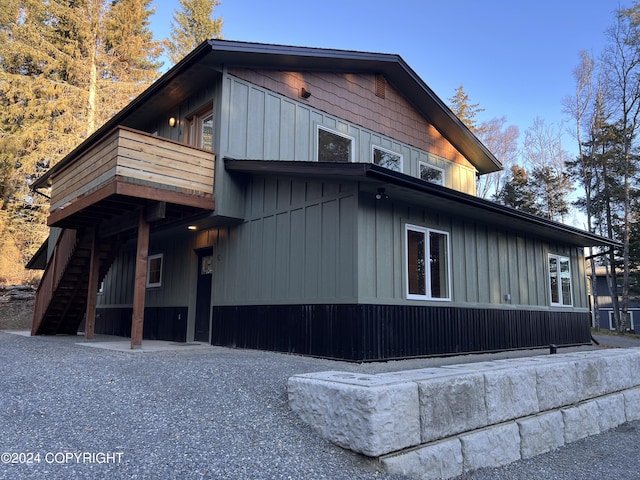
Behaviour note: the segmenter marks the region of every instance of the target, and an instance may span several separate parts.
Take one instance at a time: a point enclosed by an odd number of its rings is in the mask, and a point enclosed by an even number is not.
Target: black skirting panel
[[[186,336],[188,307],[146,307],[144,313],[143,339],[152,340],[163,340],[179,342],[186,342]],[[132,308],[98,308],[95,329],[95,333],[127,337],[131,337]]]
[[[285,352],[354,361],[371,361],[475,352],[486,352],[540,347],[587,344],[591,341],[589,313],[487,309],[471,309],[455,307],[431,307],[357,304],[352,305],[225,306],[213,308],[212,341],[214,345]]]

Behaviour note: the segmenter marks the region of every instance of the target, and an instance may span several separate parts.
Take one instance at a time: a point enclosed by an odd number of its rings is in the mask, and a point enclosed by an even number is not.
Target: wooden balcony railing
[[[125,195],[131,197],[159,199],[172,203],[213,210],[213,187],[215,158],[214,153],[121,126],[113,130],[92,146],[82,152],[67,165],[51,177],[52,187],[49,225],[54,225],[58,221],[111,195]]]

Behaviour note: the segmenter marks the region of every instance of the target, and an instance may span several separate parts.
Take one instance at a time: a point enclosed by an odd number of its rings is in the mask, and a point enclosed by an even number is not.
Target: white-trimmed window
[[[419,162],[419,175],[422,180],[426,181],[440,185],[444,185],[445,180],[444,175],[444,169],[431,165],[425,162]]]
[[[349,136],[326,128],[318,125],[317,132],[317,160],[320,162],[353,162],[354,153],[353,150],[354,139]]]
[[[187,129],[186,133],[187,137],[187,142],[191,145],[206,150],[213,151],[213,112],[211,108],[207,107],[206,109],[201,110],[187,118]]]
[[[624,327],[627,332],[631,330],[635,331],[634,318],[632,311],[628,311],[626,318],[624,322]],[[614,316],[614,312],[612,310],[608,312],[609,320],[609,330],[616,330],[616,328]],[[624,317],[623,313],[624,312],[620,311],[620,318],[623,319]]]
[[[447,232],[407,224],[405,228],[406,266],[406,290],[408,299],[429,300],[451,300],[450,275],[450,257],[449,236]]]
[[[548,259],[549,277],[550,295],[551,305],[562,306],[572,306],[572,291],[571,276],[570,259],[567,257],[553,254],[549,254]]]
[[[403,158],[402,155],[386,149],[374,145],[372,148],[372,163],[398,172],[402,172],[402,162]]]
[[[148,256],[147,263],[147,282],[146,284],[147,288],[156,287],[160,287],[162,284],[163,256],[163,254],[157,254]]]

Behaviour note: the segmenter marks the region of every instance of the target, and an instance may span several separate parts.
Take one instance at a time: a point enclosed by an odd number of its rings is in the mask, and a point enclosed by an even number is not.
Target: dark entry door
[[[211,292],[212,284],[213,262],[212,249],[206,249],[198,252],[199,261],[197,285],[196,311],[195,314],[195,332],[194,341],[209,342],[210,313],[211,311]]]

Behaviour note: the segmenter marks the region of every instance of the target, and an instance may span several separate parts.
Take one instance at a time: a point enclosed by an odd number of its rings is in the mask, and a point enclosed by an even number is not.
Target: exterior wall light
[[[177,119],[174,117],[170,117],[168,121],[170,127],[174,128],[177,124]]]
[[[385,188],[378,188],[377,194],[375,196],[376,200],[388,199],[389,197],[387,193],[386,195]]]
[[[307,99],[311,96],[311,92],[307,90],[303,87],[302,89],[301,87],[300,95],[302,98]]]
[[[188,225],[187,229],[192,231],[197,230],[197,226],[195,225]]]

